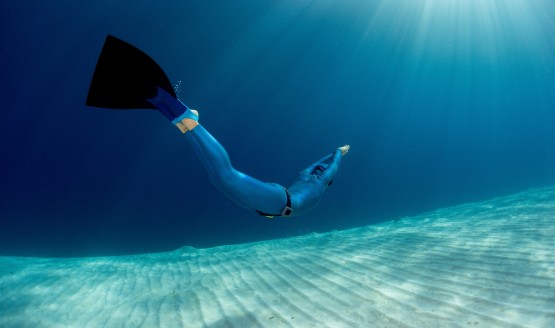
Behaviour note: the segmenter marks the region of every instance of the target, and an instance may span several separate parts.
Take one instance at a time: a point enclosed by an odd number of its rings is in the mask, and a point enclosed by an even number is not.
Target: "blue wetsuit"
[[[211,181],[216,187],[228,197],[245,208],[256,210],[259,214],[269,216],[284,216],[300,215],[305,213],[317,206],[323,193],[330,184],[338,169],[341,159],[341,153],[339,149],[308,167],[300,173],[298,179],[287,189],[277,183],[265,183],[234,169],[226,151],[220,143],[199,123],[195,128],[185,133],[197,156],[207,171]],[[198,117],[191,112],[188,107],[158,87],[158,93],[155,97],[148,100],[162,113],[175,124],[185,118],[189,118],[198,121]]]
[[[278,184],[272,183],[266,183],[238,171],[232,167],[228,154],[223,146],[200,124],[185,134],[198,157],[207,171],[212,183],[223,193],[241,206],[258,211],[261,215],[279,216],[287,203],[287,194],[285,188]],[[322,195],[330,184],[338,169],[341,158],[341,150],[336,150],[335,152],[323,158],[302,171],[296,181],[287,189],[290,195],[292,213],[289,215],[301,215],[316,207]]]

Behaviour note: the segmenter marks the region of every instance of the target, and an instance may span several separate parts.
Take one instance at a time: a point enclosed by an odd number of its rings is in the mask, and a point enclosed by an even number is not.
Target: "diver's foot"
[[[198,120],[199,116],[198,111],[193,109],[189,109],[194,116],[195,116],[196,120],[191,118],[185,118],[179,122],[175,124],[176,126],[183,134],[189,131],[194,129],[198,124]]]
[[[344,156],[350,149],[350,145],[344,145],[344,146],[337,148],[341,151],[341,155]]]

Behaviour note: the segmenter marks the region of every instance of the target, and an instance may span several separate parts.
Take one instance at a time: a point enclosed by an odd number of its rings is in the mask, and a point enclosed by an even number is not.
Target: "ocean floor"
[[[0,257],[0,327],[555,327],[555,186],[477,203],[443,209],[413,217],[355,229],[247,244],[201,249],[185,247],[172,252],[130,256],[60,259]]]

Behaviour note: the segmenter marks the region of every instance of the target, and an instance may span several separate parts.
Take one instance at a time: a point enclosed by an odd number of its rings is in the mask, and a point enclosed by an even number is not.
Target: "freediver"
[[[117,109],[156,109],[168,118],[185,136],[208,173],[212,184],[233,201],[246,208],[254,210],[261,215],[269,217],[302,215],[316,207],[326,189],[331,185],[340,165],[341,159],[350,149],[349,144],[340,147],[302,171],[295,182],[288,189],[276,183],[266,183],[236,170],[231,164],[229,156],[221,144],[200,124],[198,111],[189,108],[178,100],[168,78],[159,65],[147,55],[128,43],[109,35],[106,40],[97,63],[89,91],[86,104],[90,106]]]

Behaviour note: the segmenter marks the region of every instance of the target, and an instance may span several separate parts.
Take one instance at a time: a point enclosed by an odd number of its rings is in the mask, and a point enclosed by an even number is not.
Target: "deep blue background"
[[[206,247],[354,227],[555,183],[555,2],[546,0],[420,1],[382,0],[240,1],[14,1],[2,2],[0,13],[1,100],[0,123],[0,254],[19,255],[66,256],[133,253],[170,250],[186,245]],[[181,100],[200,111],[202,123],[227,149],[236,168],[266,181],[289,185],[302,168],[346,142],[353,147],[318,209],[303,217],[268,220],[232,204],[213,187],[180,133],[155,111],[113,111],[84,107],[87,90],[104,38],[109,33],[130,42],[148,53],[164,68],[173,83],[181,81]]]

